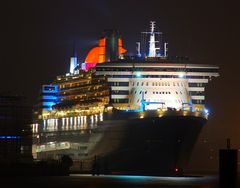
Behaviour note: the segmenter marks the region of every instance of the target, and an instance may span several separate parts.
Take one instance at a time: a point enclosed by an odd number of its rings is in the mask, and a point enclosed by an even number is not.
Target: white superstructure
[[[150,34],[148,56],[144,59],[135,58],[136,59],[100,64],[97,65],[96,70],[96,75],[106,75],[108,78],[108,82],[111,87],[111,102],[116,108],[123,109],[139,109],[144,105],[144,110],[154,110],[160,108],[172,108],[178,110],[182,110],[187,109],[195,111],[200,111],[205,109],[205,89],[206,85],[212,77],[218,77],[219,75],[217,66],[200,64],[190,64],[188,60],[178,59],[170,60],[167,56],[168,47],[166,41],[164,44],[164,54],[158,53],[156,52],[160,50],[160,43],[157,48],[155,44],[161,42],[155,40],[155,34],[163,34],[160,32],[155,32],[155,23],[153,20],[150,24],[150,32],[142,32],[142,34]],[[141,57],[140,50],[140,43],[138,43],[137,57]]]
[[[142,99],[147,102],[153,103],[146,105],[146,109],[168,108],[183,109],[190,106],[194,110],[203,110],[205,102],[205,88],[208,82],[214,77],[218,77],[219,75],[217,66],[198,64],[187,64],[171,63],[166,60],[161,60],[161,62],[133,62],[124,62],[106,63],[97,65],[96,72],[97,75],[106,75],[108,78],[108,82],[111,87],[111,100],[115,107],[122,109],[128,108],[137,109],[141,106]]]

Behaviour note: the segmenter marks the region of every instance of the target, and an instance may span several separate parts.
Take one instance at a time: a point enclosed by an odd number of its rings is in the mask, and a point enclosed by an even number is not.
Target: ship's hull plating
[[[38,153],[38,158],[40,159],[50,155],[55,156],[60,156],[64,154],[68,154],[77,161],[81,161],[78,169],[81,170],[90,171],[95,158],[102,172],[120,173],[129,174],[173,174],[177,168],[179,172],[185,168],[189,160],[192,150],[202,126],[206,123],[206,118],[201,116],[187,115],[180,115],[178,114],[160,117],[152,116],[137,118],[137,112],[131,116],[125,117],[123,113],[122,118],[116,117],[113,120],[114,114],[109,116],[95,128],[84,132],[79,131],[65,132],[57,132],[51,136],[43,136],[41,143],[48,142],[68,142],[77,144],[77,146],[66,149],[42,152]]]

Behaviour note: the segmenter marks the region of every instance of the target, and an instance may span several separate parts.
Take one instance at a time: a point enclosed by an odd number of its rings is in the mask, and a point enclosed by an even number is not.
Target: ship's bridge
[[[191,102],[188,89],[188,84],[187,80],[182,78],[176,79],[168,78],[164,79],[152,78],[144,78],[140,79],[138,78],[132,78],[134,79],[130,79],[130,88],[129,103],[130,103],[132,107],[137,108],[141,105],[142,96],[144,95],[143,101],[147,102],[151,102],[145,106],[145,110],[152,110],[160,108],[169,108],[182,109],[184,104],[190,103]]]

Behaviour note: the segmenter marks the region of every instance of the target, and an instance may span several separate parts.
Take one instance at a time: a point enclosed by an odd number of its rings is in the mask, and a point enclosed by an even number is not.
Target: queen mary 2
[[[37,159],[59,159],[64,155],[69,155],[74,161],[73,169],[86,172],[91,170],[92,164],[97,162],[103,171],[125,174],[178,174],[183,173],[191,155],[192,150],[202,128],[206,124],[209,114],[205,106],[205,93],[206,85],[215,77],[219,76],[219,67],[213,65],[197,64],[185,58],[173,57],[168,57],[167,43],[163,43],[162,33],[156,31],[155,22],[151,22],[150,31],[142,33],[142,41],[137,44],[137,56],[125,56],[126,50],[123,46],[121,38],[117,30],[106,30],[100,40],[98,45],[89,51],[84,63],[79,63],[76,56],[71,58],[69,74],[59,76],[49,84],[42,86],[41,100],[35,113],[36,117],[33,126],[33,156]]]

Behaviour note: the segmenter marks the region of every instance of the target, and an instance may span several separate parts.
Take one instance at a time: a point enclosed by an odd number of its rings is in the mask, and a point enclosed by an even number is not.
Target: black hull
[[[123,135],[117,149],[105,155],[99,152],[99,156],[101,164],[104,168],[104,163],[108,165],[108,167],[113,173],[134,174],[173,174],[182,172],[186,166],[190,158],[191,152],[200,132],[202,126],[206,123],[206,119],[199,117],[193,117],[177,116],[173,117],[164,117],[160,118],[144,119],[133,121],[129,124],[121,125],[121,128],[115,128],[115,134]],[[103,147],[111,147],[115,140],[109,138],[109,143],[104,145]],[[105,137],[111,136],[106,131]],[[100,143],[98,147],[101,147]]]
[[[38,153],[38,158],[41,159],[68,154],[72,157],[74,154],[74,160],[78,161],[75,170],[81,170],[87,172],[91,172],[94,161],[99,165],[102,173],[135,174],[176,174],[183,172],[191,156],[191,152],[200,132],[202,127],[207,121],[205,117],[192,115],[178,115],[180,114],[161,116],[163,117],[149,116],[142,118],[136,118],[136,112],[127,118],[120,118],[116,118],[114,114],[111,115],[102,122],[95,128],[84,132],[77,131],[67,134],[64,132],[57,132],[51,136],[46,136],[47,133],[43,134],[41,143],[52,142],[61,142],[66,141],[79,144],[80,146],[88,143],[88,151],[83,155],[79,155],[79,150],[72,148],[61,150],[49,151]]]

